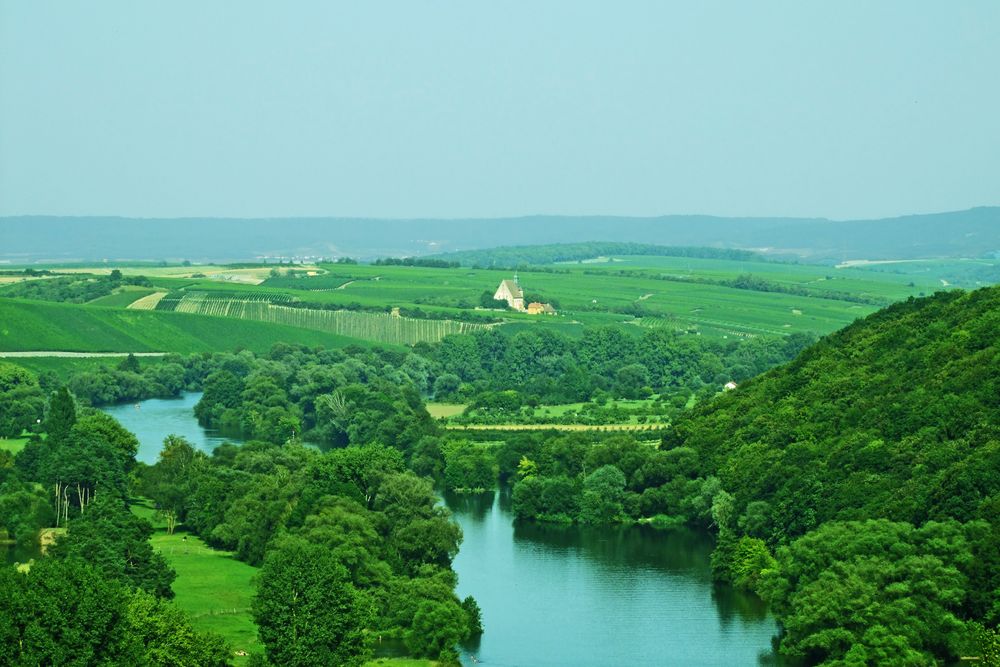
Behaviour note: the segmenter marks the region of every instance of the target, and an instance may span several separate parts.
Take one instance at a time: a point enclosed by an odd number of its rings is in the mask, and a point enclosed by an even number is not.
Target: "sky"
[[[264,217],[280,216],[491,217],[542,214],[801,216],[849,219],[952,210],[1000,203],[1000,7],[996,0],[839,2],[798,0],[739,2],[537,0],[204,2],[0,0],[0,214]]]

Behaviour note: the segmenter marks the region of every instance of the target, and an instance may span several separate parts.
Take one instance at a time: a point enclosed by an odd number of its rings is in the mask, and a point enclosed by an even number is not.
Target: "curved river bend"
[[[643,527],[581,528],[514,523],[507,494],[497,493],[472,496],[444,496],[465,536],[455,563],[461,596],[474,595],[483,610],[485,633],[478,642],[463,648],[462,663],[492,667],[716,665],[720,666],[780,664],[771,647],[778,626],[759,600],[726,587],[714,586],[710,578],[709,559],[713,543],[710,535],[687,531],[662,532]],[[176,400],[151,400],[104,409],[140,438],[139,461],[154,463],[166,434],[181,435],[206,452],[228,439],[199,427],[191,410],[201,396],[193,393]]]

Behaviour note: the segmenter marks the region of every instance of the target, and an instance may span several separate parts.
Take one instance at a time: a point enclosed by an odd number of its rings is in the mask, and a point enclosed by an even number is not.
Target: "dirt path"
[[[27,358],[44,357],[77,358],[120,357],[125,357],[132,353],[135,357],[161,357],[166,355],[166,352],[79,352],[57,351],[0,351],[0,358]]]

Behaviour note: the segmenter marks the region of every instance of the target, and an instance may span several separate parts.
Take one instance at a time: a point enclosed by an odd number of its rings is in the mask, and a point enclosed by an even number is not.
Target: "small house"
[[[738,385],[735,382],[731,381],[724,385],[724,391],[731,391],[736,389]]]
[[[529,315],[545,314],[550,315],[555,315],[556,313],[555,309],[548,303],[531,302],[533,303],[529,303],[526,310]]]

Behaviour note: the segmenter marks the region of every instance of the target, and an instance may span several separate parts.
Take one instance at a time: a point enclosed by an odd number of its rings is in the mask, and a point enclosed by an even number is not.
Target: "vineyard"
[[[194,292],[183,295],[170,305],[177,312],[260,321],[316,330],[360,339],[395,345],[412,345],[418,342],[436,342],[451,334],[465,333],[489,327],[484,324],[435,319],[415,319],[384,313],[299,308],[272,303],[268,295],[258,294],[242,295],[237,298]]]

